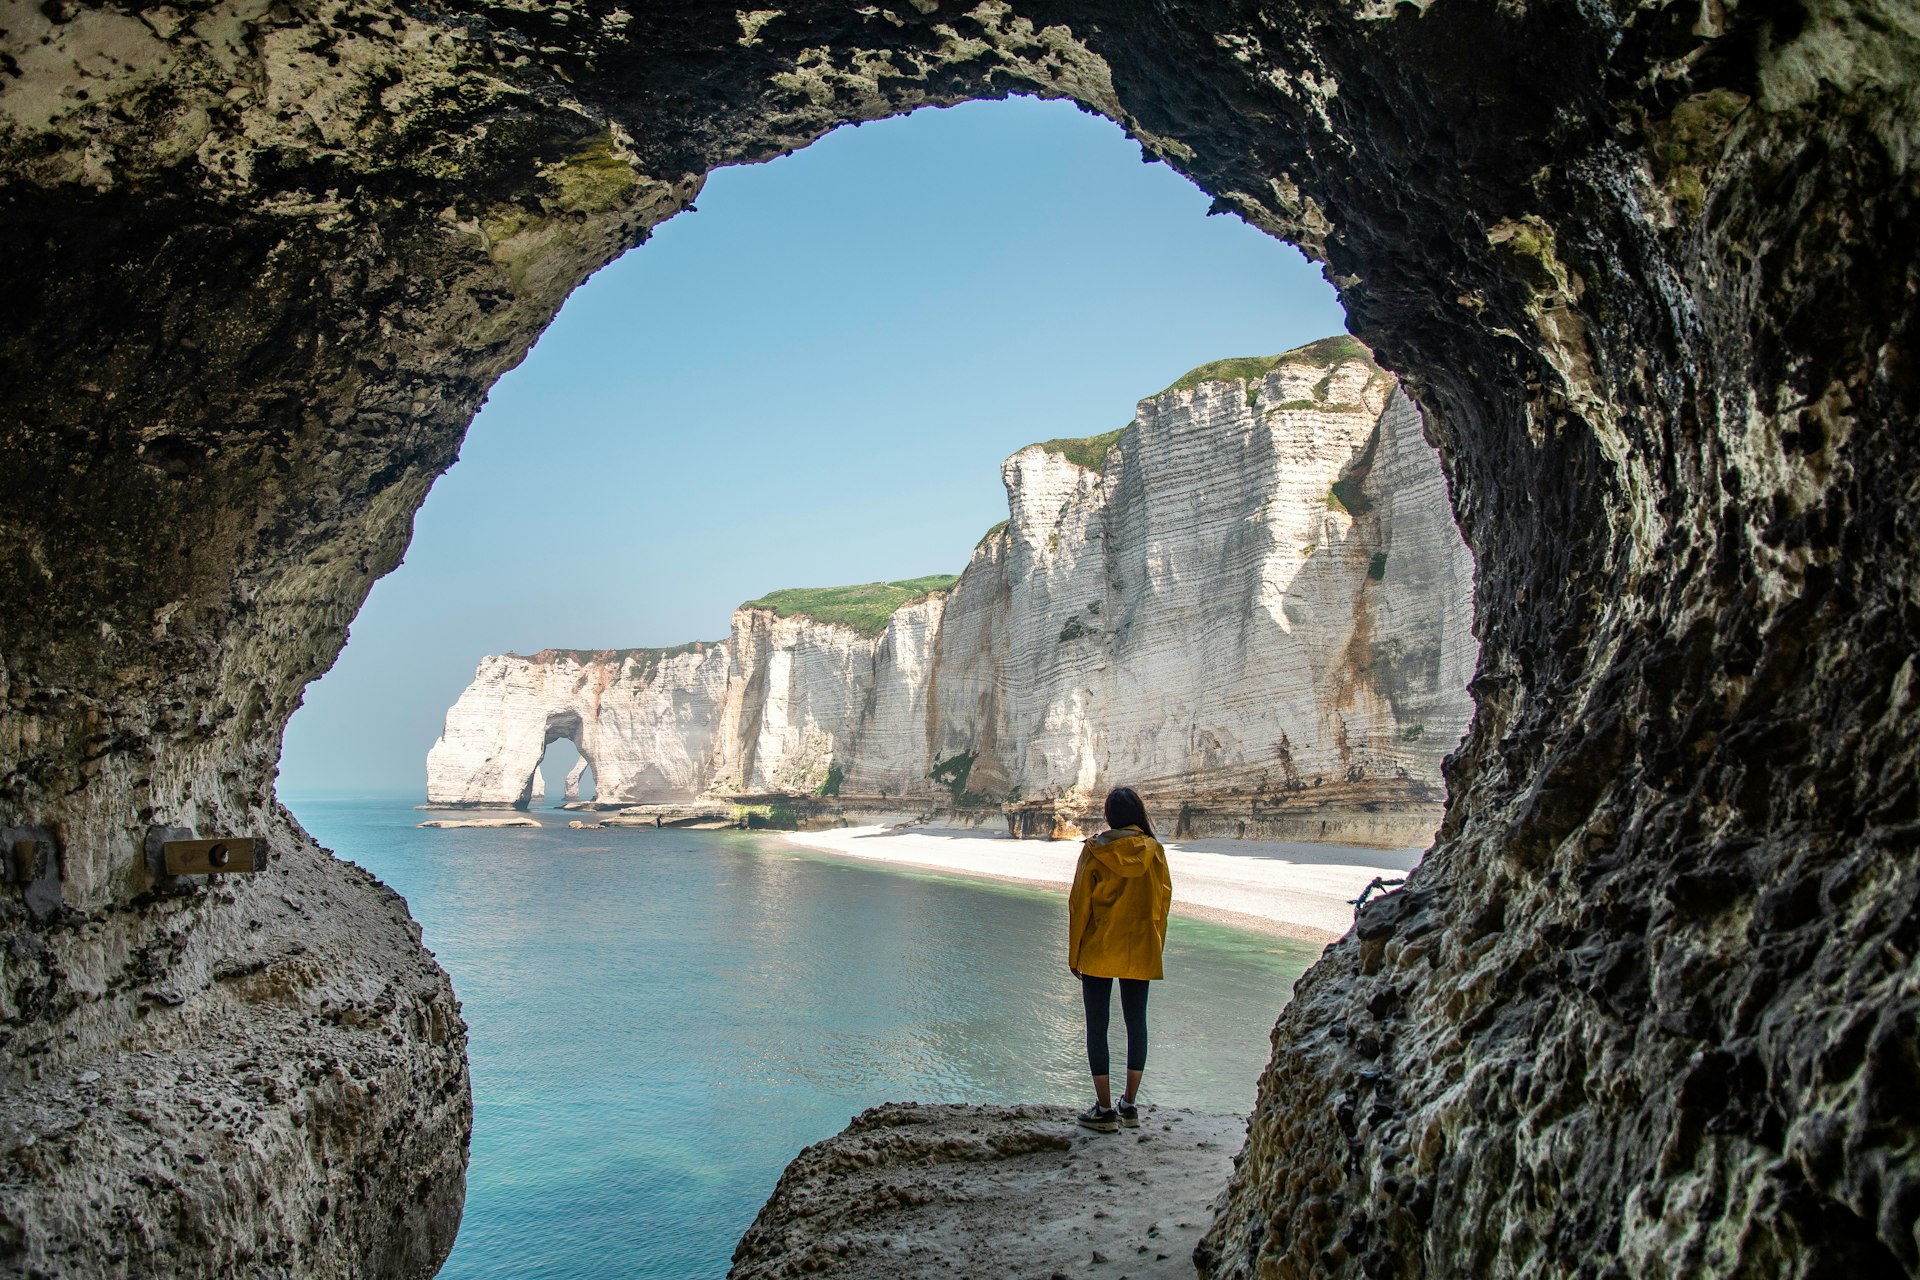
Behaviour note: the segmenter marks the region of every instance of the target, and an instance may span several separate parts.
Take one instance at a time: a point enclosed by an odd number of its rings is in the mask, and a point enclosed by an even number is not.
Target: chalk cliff
[[[727,675],[727,645],[698,643],[676,649],[546,650],[527,658],[512,654],[483,659],[474,680],[447,714],[446,730],[428,756],[428,799],[435,804],[525,806],[541,796],[539,766],[548,745],[565,737],[580,749],[583,765],[594,768],[597,799],[611,803],[674,803],[703,792],[712,773],[708,761]],[[576,799],[584,767],[577,766],[567,779],[566,800]]]
[[[700,793],[835,797],[851,804],[940,804],[991,811],[1016,801],[1024,828],[1046,832],[1070,824],[1106,787],[1124,780],[1184,809],[1182,822],[1250,834],[1321,834],[1423,842],[1440,816],[1440,765],[1472,713],[1465,690],[1478,652],[1471,631],[1472,562],[1453,525],[1439,468],[1412,404],[1358,343],[1342,336],[1272,358],[1206,365],[1140,405],[1130,426],[1107,436],[1030,445],[1002,464],[1010,517],[980,542],[958,581],[927,579],[890,612],[850,613],[834,592],[781,592],[736,611],[728,641],[661,658],[658,651],[562,652],[486,658],[429,756],[429,796],[437,804],[524,804],[547,743],[570,737],[595,769],[601,803],[672,802]]]
[[[968,761],[964,789],[1072,802],[1125,780],[1166,796],[1228,792],[1263,798],[1273,809],[1326,785],[1370,784],[1352,803],[1438,804],[1439,763],[1466,727],[1475,647],[1471,634],[1472,563],[1452,525],[1436,460],[1421,438],[1419,414],[1356,342],[1335,338],[1260,364],[1223,361],[1146,401],[1100,465],[1073,450],[1031,446],[1003,465],[1011,519],[981,546],[950,600],[934,684],[931,751],[937,762]]]

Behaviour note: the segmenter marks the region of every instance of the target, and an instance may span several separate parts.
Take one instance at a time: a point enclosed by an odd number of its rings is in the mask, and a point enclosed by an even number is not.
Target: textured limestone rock
[[[1911,1104],[1920,1003],[1920,728],[1913,660],[1920,647],[1920,378],[1913,369],[1920,44],[1910,5],[1873,0],[1769,4],[1253,2],[786,4],[778,11],[686,4],[259,5],[134,8],[76,2],[12,6],[0,33],[0,224],[11,322],[0,329],[0,818],[55,834],[64,878],[55,917],[4,896],[4,1092],[23,1133],[60,1132],[62,1070],[162,1042],[216,1061],[260,1019],[198,1017],[221,994],[210,969],[190,969],[181,1004],[138,1000],[180,922],[144,879],[141,837],[151,821],[270,835],[290,848],[253,887],[199,903],[193,937],[234,936],[299,859],[375,940],[334,951],[343,991],[440,982],[424,954],[376,941],[397,907],[298,840],[269,798],[279,735],[306,682],[330,664],[370,583],[399,560],[413,513],[495,376],[518,360],[569,289],[689,200],[712,167],[778,155],[845,121],[1013,91],[1072,98],[1115,119],[1231,209],[1325,261],[1353,325],[1425,413],[1477,571],[1476,724],[1448,768],[1449,816],[1421,871],[1312,971],[1282,1019],[1244,1162],[1207,1248],[1216,1275],[1919,1273],[1920,1123]],[[402,1146],[339,1135],[356,1171],[344,1204],[249,1149],[175,1173],[198,1196],[232,1184],[230,1233],[260,1228],[277,1191],[318,1226],[328,1259],[407,1256],[381,1207],[452,1194],[462,1131],[447,1107]],[[221,1270],[217,1243],[172,1231],[180,1190],[114,1182],[100,1201],[173,1241],[166,1270]],[[389,1040],[457,1092],[457,1056],[401,1022]],[[314,1058],[324,1028],[304,1021],[275,1043],[287,1062]],[[75,1175],[105,1189],[113,1167],[75,1134]],[[110,1094],[76,1119],[102,1136],[131,1114]],[[92,1210],[71,1181],[37,1212]],[[101,1254],[70,1269],[142,1271]]]
[[[271,848],[261,874],[150,892],[127,910],[89,919],[70,909],[40,945],[15,925],[0,992],[11,1078],[0,1094],[0,1242],[10,1275],[139,1276],[175,1275],[426,1276],[435,1272],[460,1223],[470,1109],[463,1020],[444,975],[424,957],[403,901],[358,869],[337,863],[275,810],[254,815]],[[405,1184],[371,1196],[370,1183],[403,1174]]]
[[[539,766],[549,744],[566,737],[580,750],[581,761],[568,776],[564,798],[577,801],[579,780],[588,766],[594,769],[597,802],[644,804],[685,802],[705,790],[712,736],[726,684],[727,646],[695,643],[678,650],[638,649],[597,651],[545,650],[528,658],[510,654],[483,658],[473,681],[448,713],[444,732],[429,751],[427,766],[429,804],[526,807],[542,782]]]
[[[602,774],[601,803],[678,800],[694,793],[835,795],[854,803],[998,805],[1024,795],[1047,811],[1084,809],[1121,781],[1140,787],[1191,835],[1232,797],[1237,833],[1426,844],[1440,816],[1440,760],[1457,743],[1470,715],[1472,562],[1451,521],[1442,477],[1412,405],[1356,342],[1334,338],[1230,376],[1198,377],[1147,401],[1102,458],[1034,445],[1004,463],[1010,520],[981,542],[953,591],[903,605],[879,633],[751,605],[737,612],[727,645],[664,662],[644,686],[631,678],[629,652],[486,659],[427,760],[433,803],[525,804],[525,781],[548,742],[567,735]],[[671,780],[644,788],[624,781],[651,767]],[[673,712],[635,712],[674,697]]]
[[[1140,1129],[1100,1135],[1077,1127],[1070,1107],[929,1105],[882,1105],[856,1116],[842,1133],[808,1148],[794,1161],[735,1251],[731,1280],[821,1275],[850,1280],[954,1276],[1005,1277],[1100,1274],[1174,1278],[1192,1276],[1191,1251],[1245,1133],[1245,1118],[1144,1106]]]

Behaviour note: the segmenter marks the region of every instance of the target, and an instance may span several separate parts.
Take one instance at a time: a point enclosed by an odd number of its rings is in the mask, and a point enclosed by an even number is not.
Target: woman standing
[[[1143,803],[1134,789],[1115,788],[1104,802],[1109,830],[1085,841],[1070,894],[1069,969],[1081,980],[1086,1019],[1088,1056],[1097,1103],[1076,1118],[1081,1125],[1105,1133],[1140,1124],[1136,1100],[1146,1061],[1148,981],[1163,978],[1162,954],[1172,883],[1164,851],[1153,834]],[[1111,1095],[1108,1032],[1112,987],[1118,978],[1127,1037],[1127,1082],[1116,1109]]]

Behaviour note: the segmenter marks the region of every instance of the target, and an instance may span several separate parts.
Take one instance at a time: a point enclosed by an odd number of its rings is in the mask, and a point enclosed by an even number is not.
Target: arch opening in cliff
[[[1656,1275],[1919,1272],[1920,1127],[1902,1085],[1915,1071],[1920,716],[1914,682],[1920,549],[1907,496],[1920,481],[1920,382],[1912,374],[1919,40],[1905,11],[1835,0],[1782,16],[1773,6],[1247,5],[916,4],[890,9],[821,5],[384,11],[380,21],[277,6],[190,25],[89,5],[43,6],[7,26],[4,238],[16,320],[1,337],[8,820],[58,833],[66,913],[51,926],[8,913],[8,963],[33,979],[7,1026],[8,1125],[75,1131],[76,1164],[7,1174],[8,1248],[44,1270],[93,1270],[84,1241],[121,1240],[148,1274],[279,1266],[312,1274],[424,1274],[457,1224],[467,1108],[460,1019],[398,905],[312,845],[270,797],[279,734],[304,684],[331,662],[370,583],[398,562],[413,512],[494,378],[517,361],[572,286],[692,199],[705,172],[799,147],[838,123],[1013,90],[1072,97],[1114,118],[1231,209],[1326,261],[1361,336],[1426,410],[1480,574],[1478,720],[1448,770],[1453,804],[1428,862],[1322,958],[1282,1018],[1245,1155],[1201,1257],[1208,1274],[1634,1273]],[[168,1099],[135,1101],[104,1073],[81,1111],[64,1074],[144,1043],[179,1044],[200,1064],[344,1063],[335,1077],[290,1071],[259,1104],[357,1142],[335,1175],[287,1127],[240,1154],[181,1120],[166,1181],[138,1174]],[[272,874],[214,891],[156,895],[139,848],[150,822],[260,832]],[[326,1026],[276,1013],[286,992],[335,1010]],[[181,1204],[200,1217],[137,1239],[114,1222],[172,1223]],[[205,1168],[206,1197],[151,1190]],[[279,1230],[280,1214],[326,1233],[308,1245]]]
[[[579,729],[577,725],[573,734],[564,733],[549,738],[529,783],[528,807],[546,806],[560,808],[575,804],[591,804],[595,798],[595,777],[592,763],[577,744]]]

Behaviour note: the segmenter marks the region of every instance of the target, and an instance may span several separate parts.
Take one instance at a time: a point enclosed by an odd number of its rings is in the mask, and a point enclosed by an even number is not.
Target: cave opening
[[[281,732],[307,684],[332,663],[371,584],[399,563],[415,510],[485,395],[579,282],[695,198],[705,174],[914,106],[1023,91],[1076,99],[1123,124],[1227,207],[1328,263],[1359,336],[1405,379],[1425,410],[1481,573],[1476,723],[1448,767],[1452,806],[1432,854],[1407,888],[1379,900],[1301,983],[1278,1028],[1248,1146],[1199,1259],[1206,1274],[1834,1274],[1859,1265],[1918,1271],[1916,1119],[1896,1086],[1914,1075],[1917,750],[1914,491],[1920,387],[1912,377],[1917,37],[1905,15],[1870,5],[1614,7],[1462,3],[1336,6],[988,4],[910,6],[459,11],[259,9],[207,23],[82,4],[23,9],[8,29],[5,233],[18,323],[4,333],[7,771],[9,819],[58,837],[64,913],[48,925],[9,915],[8,1113],[30,1131],[73,1131],[71,1164],[9,1165],[7,1249],[58,1272],[99,1239],[123,1241],[130,1270],[236,1272],[270,1256],[318,1274],[426,1274],[457,1227],[470,1108],[458,1007],[397,902],[321,851],[271,799]],[[258,1148],[218,1147],[176,1089],[133,1098],[111,1056],[135,1047],[148,1076],[219,1062],[265,1111],[362,1145],[318,1160],[292,1126],[265,1125]],[[159,891],[141,851],[149,826],[259,831],[272,874],[210,890]],[[146,1172],[155,1121],[171,1125],[180,1159]],[[310,1245],[280,1230],[284,1220],[320,1223]]]
[[[496,383],[463,435],[459,461],[436,480],[415,518],[403,562],[373,587],[334,666],[309,686],[283,737],[281,791],[405,790],[482,653],[677,645],[722,634],[735,607],[774,588],[908,579],[960,571],[983,533],[1009,515],[999,473],[1003,459],[1038,440],[1102,435],[1129,422],[1139,401],[1210,361],[1267,356],[1347,332],[1337,291],[1302,253],[1232,216],[1210,217],[1210,198],[1183,176],[1155,162],[1111,120],[1055,99],[973,101],[835,129],[784,158],[715,170],[696,202],[574,288],[524,360]],[[545,552],[554,538],[596,551],[552,565]],[[370,743],[361,730],[371,717],[388,728]]]

